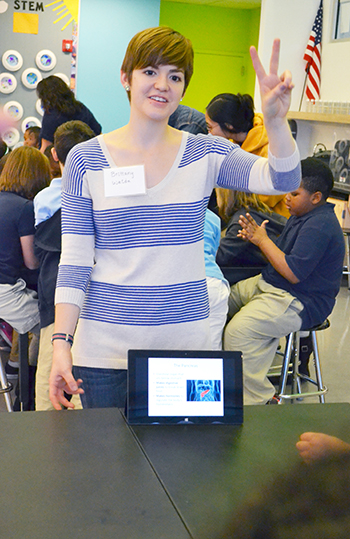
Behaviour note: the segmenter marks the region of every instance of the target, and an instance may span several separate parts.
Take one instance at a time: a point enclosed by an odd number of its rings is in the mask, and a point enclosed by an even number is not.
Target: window
[[[350,0],[337,0],[336,16],[335,29],[335,39],[350,39]]]

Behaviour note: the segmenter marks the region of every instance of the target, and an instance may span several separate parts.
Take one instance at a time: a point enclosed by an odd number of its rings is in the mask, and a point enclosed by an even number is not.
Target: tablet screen
[[[130,350],[128,360],[128,394],[127,417],[128,421],[135,424],[214,423],[222,423],[239,424],[243,422],[242,383],[242,365],[240,352],[194,351],[172,351]]]

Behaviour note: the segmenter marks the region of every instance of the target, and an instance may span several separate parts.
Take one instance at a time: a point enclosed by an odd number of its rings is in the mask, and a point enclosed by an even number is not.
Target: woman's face
[[[122,72],[121,79],[123,85],[129,84],[130,88],[130,101],[132,111],[137,111],[150,118],[156,120],[168,119],[171,114],[175,111],[183,95],[184,89],[184,73],[175,66],[171,65],[163,65],[155,67],[148,67],[141,69],[135,69],[132,73],[131,81],[128,81],[126,74]]]
[[[211,120],[207,113],[206,111],[205,116],[207,128],[209,133],[215,136],[218,136],[223,137],[227,139],[231,138],[230,134],[227,132],[223,131],[218,123]]]

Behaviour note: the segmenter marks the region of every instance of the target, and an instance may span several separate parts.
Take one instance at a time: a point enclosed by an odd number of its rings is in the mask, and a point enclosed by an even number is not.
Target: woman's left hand
[[[269,73],[265,72],[255,47],[250,47],[250,53],[253,65],[259,82],[261,98],[261,104],[265,122],[273,120],[284,119],[289,109],[291,100],[291,92],[294,86],[292,82],[292,77],[290,72],[286,71],[279,77],[278,70],[280,46],[280,39],[274,39],[269,69]]]

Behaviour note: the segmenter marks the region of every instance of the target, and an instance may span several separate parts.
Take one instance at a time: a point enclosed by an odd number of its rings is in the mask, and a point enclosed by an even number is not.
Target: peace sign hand
[[[274,39],[269,69],[269,73],[265,72],[255,47],[250,47],[250,53],[252,61],[259,83],[260,88],[262,112],[266,123],[272,120],[284,119],[289,109],[291,98],[291,92],[294,86],[292,82],[292,77],[290,72],[286,71],[280,76],[278,76],[278,70],[280,46],[280,39]]]

